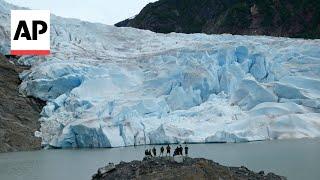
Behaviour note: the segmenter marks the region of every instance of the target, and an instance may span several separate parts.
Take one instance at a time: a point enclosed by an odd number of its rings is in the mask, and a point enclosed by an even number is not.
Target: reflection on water
[[[260,142],[233,144],[195,144],[189,145],[190,156],[195,157],[202,157],[213,160],[221,164],[231,166],[239,166],[243,165],[257,172],[264,169],[267,172],[271,171],[289,178],[293,180],[316,180],[320,179],[320,139],[309,140],[304,139],[302,140],[268,141],[264,142]],[[66,179],[89,180],[98,168],[109,162],[119,163],[121,161],[129,161],[143,158],[144,154],[145,146],[107,149],[81,150],[44,150],[40,151],[11,153],[0,154],[0,179],[3,180],[49,180]],[[174,149],[177,145],[172,145]],[[153,146],[147,146],[149,149]],[[160,146],[157,146],[159,152]]]

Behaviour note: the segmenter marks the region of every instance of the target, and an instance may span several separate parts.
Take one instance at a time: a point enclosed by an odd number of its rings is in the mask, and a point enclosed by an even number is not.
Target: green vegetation
[[[223,21],[222,20],[221,26],[223,26],[230,27],[235,26],[242,29],[242,28],[246,28],[249,27],[251,22],[250,17],[250,7],[244,2],[242,2],[235,5],[228,10]]]
[[[275,10],[273,5],[273,0],[257,0],[256,2],[257,8],[258,6],[259,11],[263,17],[261,24],[264,27],[271,27],[275,24],[273,24],[273,20],[275,16],[276,11]]]
[[[135,19],[126,21],[123,26],[130,26],[165,33],[175,32],[192,33],[215,33],[252,34],[309,38],[320,38],[320,0],[161,0],[147,5]],[[255,4],[257,8],[257,15],[252,16],[251,9]]]

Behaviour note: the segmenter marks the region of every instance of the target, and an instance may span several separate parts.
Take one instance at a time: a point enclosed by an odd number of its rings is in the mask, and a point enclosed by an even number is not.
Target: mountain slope
[[[27,68],[13,65],[6,58],[1,55],[0,58],[0,124],[0,152],[40,149],[41,147],[41,139],[34,136],[34,132],[40,127],[40,123],[37,121],[40,117],[40,113],[43,106],[43,103],[39,101],[32,98],[28,98],[22,97],[19,93],[19,85],[21,82],[18,74]]]
[[[245,35],[266,35],[288,37],[313,38],[320,38],[320,0],[240,0],[161,0],[154,3],[149,4],[134,18],[117,23],[116,26],[121,27],[133,27],[141,29],[147,29],[156,32],[167,33],[171,32],[190,33],[197,33],[218,34],[227,33]]]
[[[78,147],[114,147],[147,144],[187,142],[243,142],[272,139],[305,138],[320,137],[320,40],[310,40],[256,36],[211,35],[199,34],[163,34],[131,28],[122,28],[58,17],[51,15],[51,55],[43,57],[24,56],[19,59],[19,63],[32,65],[31,69],[20,74],[21,81],[20,92],[27,96],[32,96],[47,102],[41,113],[41,128],[36,134],[41,138],[44,146],[63,148]],[[10,29],[10,17],[7,13],[12,7],[0,0],[0,7],[5,10],[0,12],[0,31]],[[9,41],[1,41],[0,50],[9,49]],[[5,40],[7,33],[2,32]]]

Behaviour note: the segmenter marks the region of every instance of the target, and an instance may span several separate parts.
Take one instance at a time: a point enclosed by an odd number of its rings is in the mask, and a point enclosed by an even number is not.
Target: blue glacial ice
[[[52,55],[47,57],[24,56],[19,59],[19,63],[33,66],[30,70],[21,73],[22,83],[19,90],[24,95],[37,97],[47,102],[41,113],[41,129],[35,134],[42,138],[43,145],[61,148],[80,147],[114,147],[147,144],[190,142],[242,142],[271,139],[304,138],[320,137],[320,40],[310,40],[256,36],[185,34],[161,34],[130,28],[121,28],[52,16],[51,33],[51,45]],[[1,23],[0,36],[2,40],[7,38],[6,33],[9,29],[9,17],[5,10],[12,7],[0,0],[0,19]],[[1,40],[0,51],[5,54],[10,45]]]

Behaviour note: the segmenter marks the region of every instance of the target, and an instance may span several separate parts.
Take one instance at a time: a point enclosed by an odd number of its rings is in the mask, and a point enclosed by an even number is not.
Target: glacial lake
[[[298,140],[284,140],[244,143],[231,144],[193,144],[189,145],[190,157],[201,157],[213,160],[223,165],[234,166],[239,166],[243,165],[257,172],[263,169],[266,173],[271,171],[277,174],[285,176],[290,180],[320,180],[320,139],[302,139]],[[88,180],[96,172],[98,168],[103,166],[109,162],[119,163],[121,161],[141,160],[144,156],[145,147],[150,148],[154,146],[139,146],[135,147],[114,148],[106,149],[93,149],[71,150],[44,150],[29,152],[6,153],[0,154],[0,180],[58,180],[67,179]],[[176,145],[171,145],[171,147],[176,147]],[[162,146],[157,146],[158,149]]]

